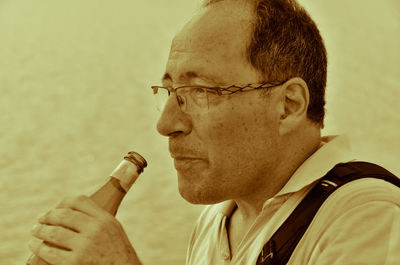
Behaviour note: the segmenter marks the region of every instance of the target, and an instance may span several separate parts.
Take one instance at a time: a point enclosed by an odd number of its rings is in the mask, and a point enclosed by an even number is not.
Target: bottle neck
[[[103,186],[90,196],[91,199],[104,209],[114,216],[115,216],[122,200],[126,194],[125,190],[121,186],[119,182],[115,177],[111,177]]]

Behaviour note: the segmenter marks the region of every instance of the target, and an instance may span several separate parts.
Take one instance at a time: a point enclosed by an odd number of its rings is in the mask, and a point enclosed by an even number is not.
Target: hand
[[[136,264],[141,264],[120,223],[110,214],[99,206],[87,196],[76,196],[64,200],[54,209],[50,211],[39,219],[39,224],[35,225],[32,231],[32,235],[37,238],[30,242],[29,247],[34,254],[52,265],[108,265],[113,264],[117,265]],[[43,243],[42,240],[45,241],[50,244]]]

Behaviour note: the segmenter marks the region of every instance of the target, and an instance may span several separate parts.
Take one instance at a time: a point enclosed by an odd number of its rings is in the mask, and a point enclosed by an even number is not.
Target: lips
[[[179,171],[185,171],[191,168],[192,167],[198,165],[196,164],[207,162],[203,159],[190,157],[185,157],[179,156],[181,157],[176,157],[174,158],[174,162],[175,168]]]
[[[207,154],[199,150],[198,146],[196,146],[192,143],[184,142],[179,140],[175,138],[169,138],[169,148],[170,154],[174,161],[175,168],[179,171],[185,171],[201,163],[208,163]]]
[[[197,149],[180,146],[170,144],[169,149],[171,157],[176,160],[205,160],[207,159],[207,155],[200,152],[195,150]]]

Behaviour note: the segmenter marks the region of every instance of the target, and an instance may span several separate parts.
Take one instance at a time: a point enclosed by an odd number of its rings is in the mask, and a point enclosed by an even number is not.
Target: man
[[[157,97],[167,96],[157,128],[160,133],[169,138],[169,147],[178,173],[180,194],[189,202],[199,204],[210,204],[201,215],[191,238],[186,264],[255,264],[264,245],[319,179],[338,163],[352,160],[343,137],[320,137],[324,114],[324,92],[326,80],[326,52],[317,28],[305,11],[293,1],[287,0],[207,1],[199,12],[174,38],[163,79],[163,87],[152,87]],[[344,186],[329,197],[320,210],[294,252],[288,264],[395,264],[400,258],[400,226],[400,192],[394,185],[378,179],[361,179]],[[141,264],[122,228],[116,220],[85,196],[64,200],[57,209],[52,210],[39,220],[40,224],[32,231],[35,237],[57,245],[62,249],[43,244],[32,244],[30,250],[51,264]]]

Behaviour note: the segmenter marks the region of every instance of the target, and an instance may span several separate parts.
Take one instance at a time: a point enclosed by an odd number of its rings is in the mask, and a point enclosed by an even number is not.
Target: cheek
[[[232,115],[222,117],[216,120],[212,124],[211,122],[207,124],[208,138],[210,143],[214,143],[218,145],[227,147],[232,146],[241,146],[246,149],[250,144],[257,142],[264,141],[273,134],[277,129],[273,121],[267,115],[259,114],[252,114],[232,113]]]
[[[224,170],[235,171],[241,174],[248,172],[254,164],[259,164],[272,155],[275,148],[273,144],[277,131],[277,127],[263,115],[247,115],[235,113],[228,118],[216,120],[213,124],[208,123],[208,136],[207,145],[210,161],[210,166]]]
[[[233,111],[224,116],[223,113],[202,119],[193,119],[193,127],[192,136],[200,140],[199,148],[203,151],[207,152],[208,160],[207,166],[202,164],[197,167],[193,167],[191,171],[184,175],[180,176],[179,183],[182,196],[191,202],[213,203],[228,199],[234,198],[251,190],[258,185],[258,180],[260,176],[264,176],[267,171],[271,168],[268,166],[272,161],[274,152],[277,148],[274,145],[274,133],[277,129],[262,115],[252,115],[242,112],[236,113]]]

